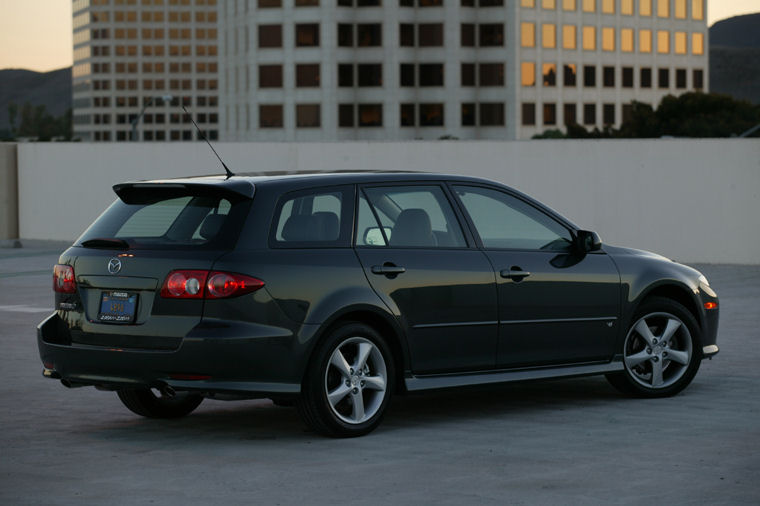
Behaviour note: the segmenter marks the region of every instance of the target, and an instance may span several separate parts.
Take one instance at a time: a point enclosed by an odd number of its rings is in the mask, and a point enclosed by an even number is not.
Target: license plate
[[[137,294],[133,293],[117,291],[111,291],[107,292],[103,292],[101,298],[100,311],[98,315],[98,320],[103,322],[116,323],[130,323],[134,321],[137,304]]]

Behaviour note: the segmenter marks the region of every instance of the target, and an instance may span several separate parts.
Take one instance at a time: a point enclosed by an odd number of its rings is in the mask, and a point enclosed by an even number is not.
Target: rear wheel
[[[301,397],[297,404],[299,411],[307,424],[318,432],[335,437],[352,437],[366,434],[374,430],[381,421],[390,398],[393,386],[394,368],[391,354],[387,345],[380,335],[372,328],[358,323],[351,323],[342,326],[333,331],[317,351],[308,368]]]
[[[139,415],[150,418],[177,418],[182,417],[192,412],[199,406],[203,399],[200,395],[183,392],[176,393],[174,396],[168,396],[154,389],[125,389],[117,392],[119,398],[125,406],[133,412]]]
[[[626,336],[623,347],[624,371],[608,374],[607,378],[613,386],[626,393],[644,397],[661,397],[673,395],[684,389],[693,380],[701,361],[701,344],[699,328],[692,314],[680,304],[670,299],[654,297],[643,304],[636,314]]]

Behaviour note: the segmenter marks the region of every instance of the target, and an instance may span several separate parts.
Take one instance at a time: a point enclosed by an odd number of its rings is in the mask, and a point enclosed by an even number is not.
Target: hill
[[[10,126],[7,109],[9,103],[14,102],[20,106],[27,102],[36,105],[45,105],[49,114],[56,116],[62,116],[71,105],[71,67],[43,73],[20,69],[10,69],[0,70],[0,131],[8,130]]]
[[[717,22],[709,29],[710,45],[710,91],[730,95],[736,99],[747,100],[756,104],[760,104],[760,13],[738,16]]]

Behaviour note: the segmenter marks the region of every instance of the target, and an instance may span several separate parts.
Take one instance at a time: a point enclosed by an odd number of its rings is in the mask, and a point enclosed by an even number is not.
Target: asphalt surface
[[[515,384],[395,398],[381,427],[369,436],[348,440],[327,439],[306,431],[294,409],[275,407],[268,401],[223,402],[206,400],[192,416],[173,421],[144,420],[125,409],[114,393],[87,388],[68,390],[57,381],[42,378],[34,326],[52,311],[51,269],[59,251],[43,246],[0,250],[0,505],[241,504],[289,505],[302,504],[671,504],[760,504],[760,266],[698,265],[721,297],[720,353],[713,361],[705,361],[691,386],[674,398],[651,400],[629,399],[618,394],[602,377]]]

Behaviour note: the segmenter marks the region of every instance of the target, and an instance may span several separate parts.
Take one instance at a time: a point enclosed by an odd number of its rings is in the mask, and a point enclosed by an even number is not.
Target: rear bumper
[[[171,387],[178,391],[243,394],[251,397],[296,394],[300,391],[303,357],[307,352],[305,340],[299,339],[289,329],[236,322],[203,321],[184,337],[177,350],[150,350],[130,348],[114,348],[77,344],[61,344],[67,341],[60,337],[67,327],[55,312],[37,327],[39,353],[43,363],[45,376],[60,379],[69,386],[89,385],[110,388]],[[311,329],[305,326],[301,330],[308,334]]]

